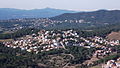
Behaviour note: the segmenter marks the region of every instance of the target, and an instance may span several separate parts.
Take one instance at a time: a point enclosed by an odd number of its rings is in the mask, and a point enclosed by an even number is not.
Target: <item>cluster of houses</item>
[[[116,41],[108,41],[104,39],[101,37],[96,37],[98,36],[85,38],[81,37],[80,37],[79,33],[77,31],[73,30],[54,30],[50,31],[46,30],[40,30],[37,34],[27,35],[24,37],[19,38],[16,40],[15,40],[8,42],[4,42],[5,46],[15,48],[21,48],[21,50],[25,50],[29,52],[36,52],[36,53],[44,51],[49,51],[49,50],[62,48],[66,49],[65,46],[81,46],[87,48],[95,47],[96,48],[100,48],[100,50],[97,50],[94,55],[97,56],[103,56],[109,54],[113,52],[112,49],[104,45],[101,44],[104,44],[113,46],[114,45],[118,45],[120,44],[118,40]]]
[[[96,43],[99,43],[103,45],[108,45],[112,46],[116,45],[120,45],[120,41],[118,40],[108,40],[101,37],[94,36],[96,37],[90,37],[90,39]]]
[[[24,37],[19,38],[15,40],[8,42],[4,42],[5,46],[15,48],[21,48],[21,50],[25,50],[29,52],[34,52],[38,53],[39,52],[53,50],[51,49],[65,48],[65,43],[66,45],[69,44],[70,41],[71,43],[76,41],[77,43],[77,39],[75,38],[79,38],[79,36],[77,32],[72,30],[62,31],[57,30],[59,31],[52,31],[42,30],[38,32],[38,34],[27,35]]]
[[[102,65],[102,68],[120,68],[120,59],[115,60],[117,61],[113,60],[109,60],[106,64]]]
[[[115,50],[108,46],[111,46],[120,45],[120,44],[119,40],[108,40],[104,38],[95,36],[96,37],[89,37],[88,39],[93,42],[100,45],[98,46],[100,47],[97,46],[99,49],[95,51],[95,53],[93,55],[94,57],[101,58],[115,52]]]
[[[87,48],[96,47],[94,48],[100,47],[100,44],[95,43],[94,41],[93,43],[90,39],[81,37],[79,38],[85,42],[82,42],[80,46],[83,46]]]
[[[85,38],[81,37],[80,40],[81,38],[84,42],[81,43],[81,47],[82,46],[89,48],[93,47],[98,48],[98,51],[97,49],[93,55],[93,57],[99,58],[103,58],[104,56],[108,56],[110,54],[115,53],[115,50],[108,46],[111,46],[120,45],[120,44],[119,40],[108,40],[104,38],[96,36],[92,37],[89,37]]]
[[[4,20],[0,20],[0,24],[1,23],[5,24],[4,23],[8,24],[11,23],[11,27],[10,25],[9,29],[5,26],[6,27],[0,26],[3,30],[4,31],[13,31],[13,32],[23,28],[27,28],[25,27],[29,28],[27,27],[32,28],[30,27],[35,28],[47,27],[51,26],[49,27],[54,26],[56,26],[56,24],[67,23],[91,23],[89,22],[84,22],[86,21],[82,19],[78,20],[61,20],[63,21],[54,20],[47,18],[25,18],[21,19],[14,19]]]
[[[112,49],[108,47],[103,47],[105,48],[102,48],[98,50],[96,50],[93,56],[97,58],[103,58],[104,56],[108,56],[110,54],[114,52],[114,50],[112,50]]]
[[[85,23],[85,20],[81,19],[77,20],[66,20],[68,19],[59,21],[58,20],[54,20],[47,18],[24,18],[22,19],[14,19],[4,20],[0,20],[0,22],[28,22],[41,23],[60,23],[64,22],[75,23]]]

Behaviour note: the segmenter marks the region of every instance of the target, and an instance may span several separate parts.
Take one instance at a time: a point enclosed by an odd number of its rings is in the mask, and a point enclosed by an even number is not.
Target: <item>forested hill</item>
[[[53,20],[81,20],[86,22],[90,22],[95,23],[93,22],[98,23],[107,23],[105,24],[110,23],[119,23],[120,21],[120,10],[100,10],[91,12],[86,12],[72,13],[67,13],[57,16],[50,18]]]

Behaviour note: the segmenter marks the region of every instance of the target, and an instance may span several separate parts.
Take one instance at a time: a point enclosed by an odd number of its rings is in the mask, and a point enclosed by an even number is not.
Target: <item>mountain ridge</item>
[[[50,8],[36,9],[26,10],[22,9],[8,8],[0,8],[0,19],[6,19],[4,20],[8,19],[12,19],[23,18],[45,18],[52,17],[65,13],[73,13],[77,11],[66,10],[58,9]]]
[[[49,19],[56,20],[61,20],[59,21],[63,20],[61,21],[66,20],[84,20],[85,22],[89,22],[102,23],[112,23],[112,22],[116,23],[120,23],[120,18],[119,20],[120,16],[120,10],[99,10],[97,11],[88,12],[84,12],[70,13],[64,13],[64,14],[53,17],[52,17]]]

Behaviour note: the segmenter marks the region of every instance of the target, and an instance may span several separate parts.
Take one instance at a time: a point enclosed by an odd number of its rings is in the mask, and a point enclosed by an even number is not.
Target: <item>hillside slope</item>
[[[111,40],[120,40],[120,31],[118,32],[112,32],[109,34],[108,34],[107,38]]]
[[[63,20],[61,21],[66,20],[77,20],[81,21],[81,20],[85,22],[96,23],[103,23],[107,24],[112,23],[120,23],[120,10],[110,10],[112,11],[104,10],[100,10],[91,12],[86,12],[72,13],[67,13],[57,16],[50,18],[53,20]]]

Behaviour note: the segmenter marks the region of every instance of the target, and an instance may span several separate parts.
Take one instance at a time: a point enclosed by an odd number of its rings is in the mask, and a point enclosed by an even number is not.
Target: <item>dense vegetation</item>
[[[3,44],[0,44],[0,67],[3,68],[41,68],[39,67],[44,68],[44,67],[49,68],[56,68],[56,67],[58,68],[62,67],[66,64],[68,63],[71,64],[76,64],[81,63],[86,60],[89,59],[91,59],[89,58],[93,55],[92,54],[95,50],[95,48],[87,49],[88,48],[79,47],[71,46],[67,46],[67,50],[62,49],[47,51],[49,52],[42,52],[37,54],[31,53],[29,53],[25,51],[21,51],[19,48],[15,49],[5,47]],[[44,64],[44,66],[40,65],[38,64]]]
[[[25,35],[29,35],[35,33],[36,33],[40,30],[34,29],[29,28],[27,29],[22,29],[17,31],[13,33],[4,33],[6,34],[1,33],[0,35],[0,39],[13,39],[25,36]],[[105,36],[111,32],[111,29],[108,29],[106,32],[106,29],[99,29],[101,30],[97,29],[99,30],[88,31],[84,30],[77,30],[80,36],[84,37],[93,36],[97,36],[95,35],[100,36]]]
[[[118,46],[113,46],[112,48],[117,51],[117,53],[109,56],[104,57],[104,58],[94,62],[94,64],[90,66],[92,66],[97,65],[103,63],[105,63],[110,60],[117,60],[120,56],[120,45]]]
[[[13,33],[0,34],[0,39],[13,39],[27,35],[31,34],[36,33],[40,30],[32,28],[31,28],[26,28],[19,30]]]
[[[68,53],[72,54],[75,58],[71,61],[72,64],[76,64],[84,62],[86,60],[90,59],[92,55],[95,50],[95,48],[91,48],[89,49],[81,47],[71,46],[70,46],[66,49],[68,49]]]
[[[88,37],[97,36],[106,37],[109,33],[113,32],[117,32],[120,31],[120,26],[119,28],[120,24],[114,24],[110,25],[101,27],[94,28],[83,30],[78,30],[80,35],[80,36],[84,37]]]
[[[23,55],[27,53],[28,52],[22,51],[18,48],[19,49],[14,49],[5,47],[4,45],[0,43],[0,68],[26,68],[31,67],[29,68],[33,67],[31,68],[36,68],[37,66],[35,62],[31,59],[29,58],[31,57],[21,56],[19,55]]]
[[[120,31],[120,26],[119,28],[120,24],[113,24],[111,25],[100,27],[93,28],[87,29],[81,29],[83,30],[79,29],[73,29],[76,30],[79,34],[80,36],[84,37],[88,37],[91,36],[89,37],[96,36],[106,37],[106,35],[107,35],[113,31],[118,32],[116,31]],[[35,33],[36,33],[41,29],[29,28],[26,28],[19,30],[13,33],[9,33],[3,34],[1,32],[0,36],[0,39],[13,39],[27,35]],[[46,29],[49,30],[58,30],[55,28],[51,29]],[[67,27],[63,27],[62,30],[66,30],[68,29],[64,29]]]

